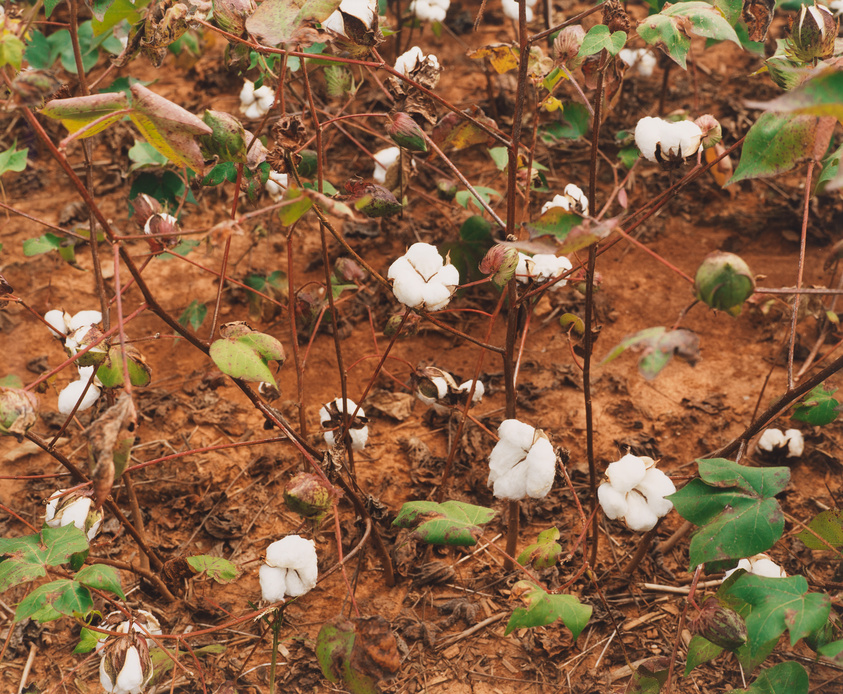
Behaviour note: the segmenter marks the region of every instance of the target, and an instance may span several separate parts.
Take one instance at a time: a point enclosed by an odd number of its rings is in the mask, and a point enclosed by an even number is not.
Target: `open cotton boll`
[[[451,265],[447,265],[431,279],[437,281],[429,281],[426,285],[424,291],[424,304],[428,311],[437,311],[446,307],[449,302],[454,290],[459,283],[459,272],[455,266]]]
[[[642,481],[637,484],[635,489],[645,496],[650,507],[657,516],[661,517],[668,514],[673,508],[672,502],[664,498],[665,497],[676,492],[675,485],[665,473],[653,467],[647,471]]]
[[[373,174],[373,180],[380,185],[385,185],[386,175],[388,170],[398,159],[400,155],[400,147],[394,146],[380,150],[373,155],[375,160],[375,168]]]
[[[476,403],[481,401],[485,392],[485,386],[479,379],[476,384],[472,400],[472,403]],[[458,390],[466,393],[470,392],[474,380],[469,380],[459,385]]]
[[[68,324],[70,320],[70,315],[61,310],[57,309],[54,309],[47,312],[44,316],[45,321],[58,333],[61,335],[65,335],[69,332]]]
[[[662,154],[671,157],[681,157],[686,158],[696,153],[700,146],[702,135],[700,127],[692,121],[685,120],[673,123],[669,123],[663,132],[660,144]]]
[[[619,492],[624,493],[630,492],[634,488],[643,481],[647,472],[645,461],[641,458],[628,453],[619,460],[608,465],[605,473],[612,487]]]
[[[743,569],[749,573],[762,577],[775,578],[787,578],[786,572],[765,553],[761,553],[751,557],[740,560],[736,568],[726,571],[724,579],[726,579],[739,569]]]
[[[255,89],[254,83],[246,79],[240,93],[240,110],[246,118],[255,120],[263,117],[267,113],[274,103],[275,97],[274,91],[267,85],[263,85],[259,88]]]
[[[552,200],[545,203],[542,208],[541,213],[544,214],[549,210],[556,207],[560,207],[567,211],[570,211],[571,203],[570,199],[565,195],[556,194]]]
[[[589,202],[587,197],[582,189],[573,183],[568,183],[564,189],[564,195],[574,204],[571,206],[584,215],[588,215]]]
[[[272,602],[277,602],[286,596],[297,597],[306,593],[316,585],[318,574],[317,557],[314,542],[296,535],[291,535],[273,543],[267,548],[265,565],[261,567],[259,574],[263,598]]]
[[[425,55],[419,46],[414,46],[397,58],[394,69],[405,76],[408,76],[421,63],[425,61]],[[435,56],[432,56],[435,61]]]
[[[413,0],[410,5],[409,9],[420,21],[442,22],[445,18],[450,5],[450,0]]]
[[[321,424],[324,430],[323,435],[324,439],[329,446],[334,446],[336,442],[336,434],[342,426],[343,420],[342,398],[337,398],[331,403],[322,407],[319,414]],[[349,418],[355,415],[350,425],[349,434],[353,450],[363,450],[368,440],[368,427],[365,423],[365,411],[349,398],[345,400],[345,410]]]
[[[517,419],[507,419],[502,422],[498,429],[498,434],[501,439],[516,446],[525,452],[528,451],[533,444],[535,435],[535,428]]]
[[[623,48],[618,55],[622,61],[640,75],[644,77],[651,77],[657,64],[657,59],[647,48],[631,49]]]
[[[271,171],[265,185],[265,189],[269,195],[273,202],[280,202],[284,195],[288,184],[288,175],[274,171]]]
[[[804,451],[804,439],[800,430],[796,429],[789,429],[784,432],[784,437],[787,442],[788,451],[787,458],[796,458],[801,457]]]
[[[405,255],[407,259],[418,273],[425,281],[429,281],[443,266],[443,260],[436,247],[430,244],[424,243],[414,243],[407,251]]]
[[[89,376],[84,378],[70,383],[59,393],[58,400],[58,411],[62,414],[69,414],[79,400],[83,393],[88,382]],[[88,388],[76,412],[81,412],[87,410],[96,402],[100,395],[100,390],[93,382]],[[94,367],[82,367],[91,369]]]
[[[624,518],[626,525],[632,530],[638,532],[643,532],[651,530],[656,524],[659,518],[646,499],[636,491],[632,491],[627,495],[627,499],[628,508]]]
[[[102,314],[100,311],[92,310],[83,310],[73,315],[68,324],[68,328],[70,332],[75,331],[83,327],[100,323],[102,320]]]
[[[552,445],[548,439],[543,437],[538,439],[529,452],[523,463],[527,466],[526,485],[526,494],[533,498],[543,498],[548,494],[552,487],[556,472],[556,455]]]
[[[432,311],[440,310],[448,304],[459,283],[459,273],[455,266],[446,263],[434,245],[417,243],[412,245],[406,254],[392,263],[387,274],[388,279],[393,280],[393,293],[398,300],[409,308],[422,308]]]
[[[770,452],[785,445],[785,437],[781,430],[773,428],[774,429],[768,429],[763,432],[757,443],[758,448],[764,451]]]
[[[539,498],[545,497],[552,487],[556,466],[556,456],[552,446],[546,437],[533,427],[517,420],[511,419],[503,422],[498,430],[500,438],[490,454],[488,485],[493,487],[493,494],[498,498],[516,500],[529,496]]]
[[[656,145],[659,144],[662,134],[662,128],[668,123],[662,119],[655,117],[644,117],[637,122],[634,134],[635,142],[643,157],[649,161],[653,162],[657,162],[655,155]]]
[[[618,491],[609,483],[604,483],[598,486],[598,499],[605,515],[610,519],[615,520],[624,517],[628,511],[627,494]]]
[[[338,8],[325,20],[321,22],[322,27],[332,30],[339,34],[347,36],[345,29],[343,14],[344,13],[357,19],[367,27],[372,27],[377,15],[377,4],[369,0],[342,0]]]
[[[75,492],[66,493],[65,489],[59,489],[50,496],[47,503],[44,521],[47,526],[55,528],[73,525],[78,529],[85,532],[89,541],[95,537],[102,523],[102,511],[91,510],[92,502],[91,497]]]

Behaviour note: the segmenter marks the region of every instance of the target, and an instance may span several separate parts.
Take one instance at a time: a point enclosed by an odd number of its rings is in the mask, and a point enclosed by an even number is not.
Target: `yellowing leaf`
[[[517,48],[510,44],[492,44],[469,52],[467,56],[475,60],[481,60],[485,58],[489,59],[492,66],[498,74],[503,74],[518,67],[519,55]]]
[[[50,100],[40,112],[45,116],[55,119],[60,120],[71,134],[101,118],[104,119],[87,130],[79,138],[85,138],[97,134],[122,117],[129,104],[126,94],[122,92],[117,92],[78,97]],[[110,118],[106,117],[110,114],[115,114]]]

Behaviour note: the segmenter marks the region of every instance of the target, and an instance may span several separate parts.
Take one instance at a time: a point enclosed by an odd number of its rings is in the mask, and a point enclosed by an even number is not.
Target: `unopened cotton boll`
[[[488,485],[493,487],[493,493],[497,498],[515,500],[529,496],[533,498],[542,498],[548,494],[552,486],[556,470],[556,454],[550,442],[542,432],[518,420],[510,419],[503,422],[498,430],[500,438],[490,454]]]
[[[125,638],[121,638],[114,646],[103,651],[101,659],[99,672],[101,685],[105,691],[111,694],[142,694],[153,674],[153,668],[146,643],[134,633]]]
[[[425,243],[416,243],[409,248],[406,254],[392,263],[387,274],[388,279],[393,280],[393,292],[397,300],[409,308],[424,309],[431,311],[437,311],[445,308],[459,283],[459,271],[450,262],[446,264],[436,247]]]
[[[318,574],[318,563],[314,542],[296,535],[291,535],[273,543],[267,548],[265,564],[260,567],[259,575],[263,599],[273,603],[283,600],[285,596],[298,597],[310,591],[316,585]]]

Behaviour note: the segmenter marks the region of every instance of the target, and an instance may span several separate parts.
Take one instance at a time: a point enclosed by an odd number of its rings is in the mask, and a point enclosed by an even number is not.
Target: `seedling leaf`
[[[527,628],[546,625],[561,619],[563,623],[572,633],[574,641],[587,624],[592,614],[592,606],[582,605],[574,595],[555,595],[549,594],[534,583],[527,581],[520,581],[513,586],[512,593],[525,603],[526,607],[519,607],[514,610],[505,630],[505,636],[519,628]]]
[[[11,147],[0,154],[0,176],[8,171],[21,172],[26,168],[28,148],[20,150],[15,150],[16,143],[13,143]]]
[[[667,497],[674,505],[682,517],[700,527],[691,540],[689,561],[691,567],[710,562],[748,557],[768,549],[781,537],[784,526],[784,517],[775,496],[786,487],[790,479],[790,471],[787,467],[749,468],[725,459],[698,460],[701,479],[694,480],[677,492]]]
[[[239,574],[237,566],[232,562],[222,558],[208,555],[197,555],[186,558],[187,564],[197,573],[205,573],[216,582],[222,584],[226,584],[236,579]]]
[[[18,584],[46,575],[46,567],[63,565],[70,560],[71,555],[88,549],[88,542],[84,533],[71,524],[60,528],[43,527],[41,533],[13,538],[0,538],[0,555],[7,555],[6,559],[0,562],[0,593]]]
[[[456,501],[451,500],[441,503],[428,501],[414,501],[405,503],[393,523],[396,527],[407,528],[417,526],[413,534],[417,538],[430,544],[438,544],[464,546],[474,545],[482,532],[480,526],[492,520],[496,514],[492,509]]]
[[[792,419],[805,422],[815,426],[823,426],[837,420],[839,402],[831,396],[838,390],[821,384],[809,393],[801,404],[796,407]]]

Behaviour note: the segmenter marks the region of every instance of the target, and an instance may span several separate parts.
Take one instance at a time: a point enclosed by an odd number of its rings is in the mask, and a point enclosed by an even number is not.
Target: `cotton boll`
[[[68,324],[69,331],[72,332],[77,330],[85,326],[89,326],[100,323],[102,320],[102,314],[100,311],[90,310],[84,310],[73,315]]]
[[[624,517],[626,525],[632,530],[638,532],[650,531],[655,526],[658,521],[658,517],[641,494],[633,491],[628,494],[626,499],[628,506],[627,512]]]
[[[770,452],[785,445],[785,437],[781,430],[777,429],[766,429],[759,439],[757,444],[758,448],[764,451]]]
[[[485,387],[483,383],[478,380],[475,387],[473,396],[472,403],[477,403],[481,401],[485,392]],[[467,393],[470,392],[474,380],[469,380],[459,385],[458,391]]]
[[[655,155],[655,149],[661,138],[661,133],[662,127],[667,123],[663,119],[654,117],[644,117],[638,121],[634,133],[635,142],[643,157],[649,161],[653,162],[657,162]]]
[[[660,470],[653,467],[647,471],[643,479],[634,489],[645,496],[651,509],[658,517],[662,517],[668,514],[672,510],[673,506],[672,502],[663,497],[675,493],[676,489],[675,486],[668,476]]]
[[[676,153],[686,158],[696,153],[699,149],[702,138],[702,132],[699,126],[692,121],[686,120],[673,124],[674,129],[678,132],[679,147]]]
[[[405,256],[413,267],[423,278],[427,282],[443,267],[443,260],[436,247],[430,244],[420,242],[412,245],[407,251]]]
[[[493,486],[493,493],[496,498],[510,500],[519,500],[523,498],[527,495],[526,473],[526,467],[522,461],[503,474],[494,478],[493,480],[491,471],[488,484]]]
[[[614,520],[625,517],[628,510],[628,505],[626,499],[627,494],[617,491],[610,483],[603,483],[597,489],[598,499],[605,515],[610,519]]]
[[[79,400],[87,384],[87,379],[85,380],[78,380],[69,384],[59,393],[58,400],[58,411],[62,414],[69,414]],[[90,408],[96,401],[100,394],[100,389],[92,383],[89,387],[76,412],[81,412]]]
[[[789,429],[785,431],[784,436],[787,442],[788,451],[787,458],[796,458],[801,457],[804,451],[804,439],[800,430],[796,429]]]
[[[526,453],[532,447],[535,434],[535,428],[517,419],[507,419],[502,422],[498,429],[498,434],[501,440],[504,440],[516,446]]]
[[[437,311],[446,307],[449,302],[452,295],[452,288],[438,283],[430,282],[425,285],[424,292],[424,299],[423,303],[425,308],[429,311]]]
[[[543,498],[549,493],[552,487],[556,472],[556,454],[549,440],[542,437],[534,444],[525,460],[528,469],[526,479],[526,494],[533,498]]]
[[[341,35],[345,35],[344,20],[340,11],[336,10],[327,18],[320,22],[323,29],[329,30]]]
[[[388,170],[398,159],[400,154],[400,150],[397,146],[383,149],[374,154],[375,163],[375,167],[373,175],[373,180],[381,185],[385,184],[386,176]]]
[[[556,194],[552,200],[545,203],[542,208],[541,213],[544,214],[549,210],[556,207],[561,207],[566,211],[570,211],[571,200],[565,195]]]
[[[639,457],[629,454],[627,454],[618,461],[611,463],[607,468],[605,474],[613,488],[622,493],[626,493],[631,491],[635,487],[642,482],[646,474],[645,462]]]
[[[280,202],[284,195],[288,186],[288,176],[289,175],[271,171],[265,185],[265,189],[269,195],[273,202]]]
[[[407,76],[416,68],[418,64],[424,61],[425,57],[421,49],[417,46],[414,46],[397,58],[394,69],[405,76]]]
[[[261,115],[265,115],[273,105],[275,100],[275,93],[268,85],[264,85],[254,91],[254,97],[261,111]]]
[[[767,555],[762,554],[750,559],[751,568],[749,572],[760,577],[779,578],[786,578],[787,574],[781,567],[770,559]]]
[[[262,598],[269,602],[277,602],[284,599],[286,592],[286,570],[266,565],[262,565],[259,570],[259,576],[262,594]]]
[[[587,197],[580,187],[572,183],[568,183],[564,189],[564,195],[574,203],[574,207],[580,211],[584,215],[588,215],[589,202]]]
[[[47,312],[44,316],[45,321],[60,335],[66,335],[68,332],[68,323],[70,319],[70,315],[58,309],[54,309]]]
[[[490,454],[489,459],[490,474],[489,479],[490,484],[503,475],[507,473],[525,457],[528,451],[516,444],[502,437],[497,443]]]

